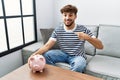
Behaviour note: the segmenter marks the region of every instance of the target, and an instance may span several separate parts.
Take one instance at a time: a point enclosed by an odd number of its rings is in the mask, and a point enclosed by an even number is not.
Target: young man
[[[62,17],[63,15],[63,20],[64,24],[57,27],[53,32],[50,38],[46,44],[32,55],[39,54],[43,54],[46,59],[46,62],[49,64],[55,65],[55,63],[59,62],[63,62],[67,63],[71,65],[71,69],[72,71],[83,72],[85,67],[86,67],[86,59],[84,45],[85,41],[87,41],[92,44],[95,48],[102,49],[103,49],[103,46],[100,40],[99,40],[85,27],[81,25],[75,24],[75,20],[77,17],[77,8],[75,6],[71,5],[67,5],[65,6],[61,9]],[[60,50],[48,50],[53,47],[56,42],[57,41],[60,47]]]

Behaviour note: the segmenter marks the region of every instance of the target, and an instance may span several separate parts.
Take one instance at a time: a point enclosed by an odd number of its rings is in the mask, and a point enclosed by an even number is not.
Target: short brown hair
[[[68,5],[64,6],[61,10],[60,9],[61,13],[68,12],[75,13],[76,16],[78,10],[75,6],[71,5]]]

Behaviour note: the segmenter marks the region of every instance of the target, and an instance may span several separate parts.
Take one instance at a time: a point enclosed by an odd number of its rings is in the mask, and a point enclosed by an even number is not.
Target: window
[[[22,48],[37,41],[37,37],[36,24],[36,19],[35,4],[35,0],[0,0],[0,57],[5,55]]]

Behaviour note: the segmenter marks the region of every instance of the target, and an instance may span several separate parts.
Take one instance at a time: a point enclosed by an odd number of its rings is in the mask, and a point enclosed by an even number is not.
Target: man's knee
[[[71,70],[74,71],[80,72],[84,72],[86,65],[86,60],[82,57],[79,57],[75,58],[71,64]]]

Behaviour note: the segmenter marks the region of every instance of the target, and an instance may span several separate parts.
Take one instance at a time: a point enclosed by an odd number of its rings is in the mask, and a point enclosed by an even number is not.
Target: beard
[[[68,24],[65,22],[64,23],[66,27],[70,27],[74,22],[74,21],[70,19],[66,20],[71,22]]]

